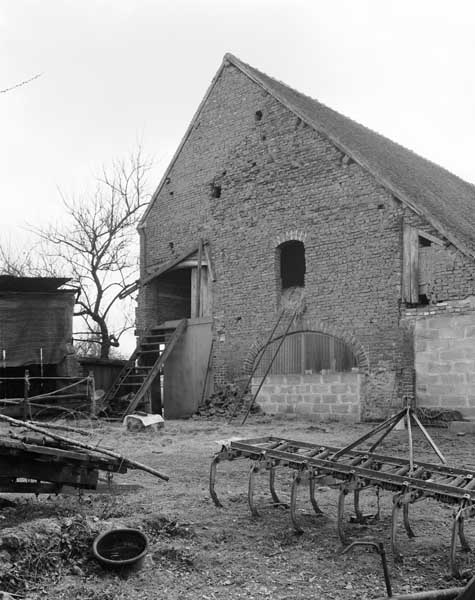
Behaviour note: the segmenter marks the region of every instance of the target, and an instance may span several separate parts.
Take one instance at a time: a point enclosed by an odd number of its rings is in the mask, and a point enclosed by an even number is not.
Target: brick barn
[[[208,364],[215,384],[246,379],[257,359],[256,383],[263,376],[286,326],[286,316],[270,335],[283,306],[297,313],[258,399],[268,413],[294,412],[320,418],[334,415],[346,419],[382,418],[406,396],[417,396],[418,405],[457,409],[468,415],[475,412],[475,187],[442,168],[227,54],[197,111],[139,226],[141,245],[141,275],[136,327],[142,339],[155,326],[187,317],[191,341],[177,347],[165,369],[165,405],[175,417],[195,411]]]

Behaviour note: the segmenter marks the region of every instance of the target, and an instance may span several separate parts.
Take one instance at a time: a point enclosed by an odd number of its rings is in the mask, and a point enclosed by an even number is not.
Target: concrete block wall
[[[362,376],[359,372],[343,373],[323,373],[317,374],[293,375],[271,375],[266,378],[256,400],[259,406],[268,414],[296,414],[316,420],[324,420],[330,418],[336,418],[340,420],[357,421],[360,417],[360,393]],[[261,382],[261,378],[254,378],[252,382],[252,389],[254,394]]]
[[[414,332],[417,406],[458,410],[465,416],[475,417],[475,297],[461,301],[455,301],[442,303],[433,306],[406,311],[406,319],[412,322]]]

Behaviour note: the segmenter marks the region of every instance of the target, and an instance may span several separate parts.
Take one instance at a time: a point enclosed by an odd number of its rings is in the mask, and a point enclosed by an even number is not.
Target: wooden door
[[[210,318],[202,318],[198,319],[189,319],[186,331],[174,347],[164,366],[163,405],[165,419],[172,419],[188,417],[195,413],[202,398],[209,361],[212,338],[211,326],[212,322]]]

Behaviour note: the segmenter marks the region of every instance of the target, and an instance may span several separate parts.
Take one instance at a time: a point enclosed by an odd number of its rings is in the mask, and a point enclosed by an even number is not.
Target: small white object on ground
[[[242,437],[233,437],[219,440],[215,440],[215,443],[222,447],[229,449],[230,446],[232,441],[237,441],[242,440]]]
[[[150,428],[155,431],[159,429],[164,427],[164,420],[162,416],[157,414],[132,414],[130,415],[126,415],[123,421],[123,423],[128,431],[141,431]]]

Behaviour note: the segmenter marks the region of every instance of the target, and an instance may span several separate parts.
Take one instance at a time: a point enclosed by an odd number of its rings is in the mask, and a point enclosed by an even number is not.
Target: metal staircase
[[[123,416],[129,414],[136,409],[139,404],[149,396],[152,383],[158,375],[176,343],[186,328],[187,320],[165,322],[150,329],[139,344],[127,362],[114,383],[104,398],[105,403],[112,407],[112,411],[116,412],[113,406],[118,404],[121,398],[133,395]]]

